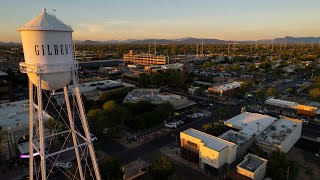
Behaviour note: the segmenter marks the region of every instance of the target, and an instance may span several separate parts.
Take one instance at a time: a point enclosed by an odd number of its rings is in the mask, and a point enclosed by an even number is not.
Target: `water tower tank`
[[[71,27],[65,24],[56,17],[48,12],[44,9],[39,15],[17,30],[20,31],[24,53],[25,61],[25,67],[28,67],[27,73],[29,78],[33,84],[37,85],[37,74],[41,74],[41,79],[42,89],[49,90],[56,90],[62,88],[70,82],[72,77],[72,71],[74,67],[72,41],[72,33],[73,31]],[[37,68],[39,73],[34,73]]]

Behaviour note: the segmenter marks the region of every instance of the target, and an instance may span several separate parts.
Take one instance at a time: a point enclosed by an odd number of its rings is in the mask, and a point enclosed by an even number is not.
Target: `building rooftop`
[[[8,74],[0,70],[0,76],[7,76]]]
[[[110,80],[101,80],[103,81],[98,81],[92,82],[82,83],[78,85],[81,92],[97,91],[100,89],[105,89],[110,88],[117,87],[121,86],[121,82]],[[73,87],[73,85],[71,85],[70,84],[69,89],[72,89]]]
[[[269,116],[256,113],[244,112],[224,122],[225,125],[239,130],[240,133],[245,134],[251,136],[260,134],[272,124],[276,119],[276,118]]]
[[[236,144],[233,143],[211,135],[205,133],[192,128],[190,128],[182,132],[183,133],[187,134],[202,141],[206,147],[207,147],[216,151],[220,151],[225,148],[228,147],[232,147],[236,145]]]
[[[315,111],[313,112],[317,111],[317,108],[312,106],[301,105],[295,102],[294,102],[283,100],[271,98],[265,101],[265,104],[276,106],[289,108],[293,109],[309,111]]]
[[[219,138],[220,138],[233,143],[237,144],[238,148],[240,147],[248,141],[250,140],[251,136],[237,132],[233,130],[230,130],[219,136]]]
[[[266,164],[268,160],[262,158],[253,154],[247,154],[244,158],[244,159],[238,166],[237,164],[237,168],[241,168],[253,173],[265,164]]]
[[[149,101],[154,104],[158,104],[162,103],[167,102],[171,103],[175,109],[182,109],[190,106],[195,104],[195,102],[188,100],[188,98],[176,94],[168,93],[160,93],[160,89],[135,89],[130,92],[127,95],[123,101],[123,102],[127,102],[136,103],[140,101]]]
[[[277,144],[280,145],[293,130],[300,124],[302,124],[302,121],[300,120],[286,117],[282,117],[274,123],[271,127],[263,132],[256,140],[260,143],[266,144],[269,145]]]
[[[208,90],[213,89],[211,90],[225,91],[240,87],[240,85],[244,82],[240,82],[234,81],[236,82],[229,83],[222,85],[208,88],[210,89]]]
[[[8,103],[0,104],[0,127],[7,129],[9,127],[12,129],[18,128],[21,126],[28,126],[29,122],[29,100],[23,100],[21,101],[17,101]],[[46,119],[50,117],[47,113],[43,112],[44,114],[44,118]],[[35,111],[34,115],[37,117],[36,108],[35,107]]]

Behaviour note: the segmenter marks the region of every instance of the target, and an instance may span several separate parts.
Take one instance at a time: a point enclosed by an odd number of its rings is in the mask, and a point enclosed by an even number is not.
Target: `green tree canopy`
[[[171,178],[175,171],[173,164],[166,158],[164,157],[160,157],[160,159],[156,160],[153,164],[151,168],[151,173],[154,179],[159,180],[167,180]]]
[[[291,173],[288,176],[290,180],[291,179],[293,178],[295,174],[296,168],[293,162],[288,160],[287,154],[279,151],[274,151],[269,155],[268,162],[268,173],[273,179],[286,180],[287,178],[287,173]]]
[[[320,99],[320,88],[314,88],[310,90],[309,93],[310,97],[314,100],[319,101]]]
[[[110,112],[114,112],[117,108],[118,106],[116,102],[117,101],[111,100],[108,101],[103,104],[103,109],[109,111]]]
[[[267,94],[270,96],[277,97],[279,93],[278,92],[275,88],[271,87],[269,89],[268,87]]]

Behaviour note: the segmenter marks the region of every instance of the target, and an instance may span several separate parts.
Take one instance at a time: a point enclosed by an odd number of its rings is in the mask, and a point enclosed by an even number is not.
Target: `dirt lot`
[[[313,153],[294,147],[288,152],[288,156],[289,160],[296,162],[296,166],[297,165],[299,170],[297,179],[300,180],[320,180],[320,158],[317,158]]]

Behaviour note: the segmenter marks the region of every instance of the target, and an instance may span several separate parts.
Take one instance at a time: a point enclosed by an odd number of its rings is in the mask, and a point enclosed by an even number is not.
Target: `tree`
[[[116,180],[117,179],[119,180],[123,178],[123,172],[121,168],[122,168],[120,161],[119,161],[115,159],[110,156],[108,156],[104,158],[99,162],[100,175],[101,174],[102,179],[109,180],[107,179],[112,179]]]
[[[4,141],[6,137],[6,133],[4,131],[0,131],[0,154],[2,154],[3,150],[2,142]]]
[[[296,92],[296,90],[292,88],[288,88],[286,91],[291,94],[295,94]]]
[[[310,97],[314,100],[319,101],[320,99],[320,88],[314,88],[310,90],[309,93]]]
[[[265,97],[266,93],[267,92],[263,89],[258,89],[256,92],[257,99],[261,99]]]
[[[151,173],[154,179],[159,180],[166,180],[171,178],[175,171],[173,164],[166,158],[164,157],[160,157],[160,159],[156,160],[152,165],[151,169]]]
[[[202,126],[203,133],[204,132],[211,135],[215,136],[219,136],[227,131],[228,129],[227,127],[221,124],[217,123],[212,123],[214,124],[209,123]]]
[[[165,76],[161,73],[156,73],[152,75],[151,78],[151,83],[158,86],[163,86],[165,82]]]
[[[47,119],[44,123],[44,127],[50,131],[50,134],[52,134],[57,131],[56,130],[58,127],[58,121],[51,118]]]
[[[251,83],[247,81],[245,81],[240,85],[240,89],[243,93],[244,92],[248,91],[251,87]]]
[[[110,100],[106,102],[105,102],[103,106],[103,109],[109,111],[110,112],[114,112],[117,108],[117,104],[114,100]]]
[[[145,87],[149,85],[150,83],[150,76],[144,73],[143,73],[139,74],[139,76],[138,81],[141,87]]]
[[[287,179],[287,173],[291,173],[288,175],[289,179],[292,179],[295,175],[296,168],[293,162],[288,160],[287,154],[283,152],[278,151],[274,151],[269,155],[268,164],[268,174],[274,179],[284,180]]]
[[[219,120],[224,119],[222,118],[226,118],[229,113],[229,110],[225,108],[221,107],[217,108],[215,113],[216,113]]]
[[[278,92],[275,88],[270,88],[272,87],[268,88],[267,93],[269,96],[277,97],[279,93]]]

